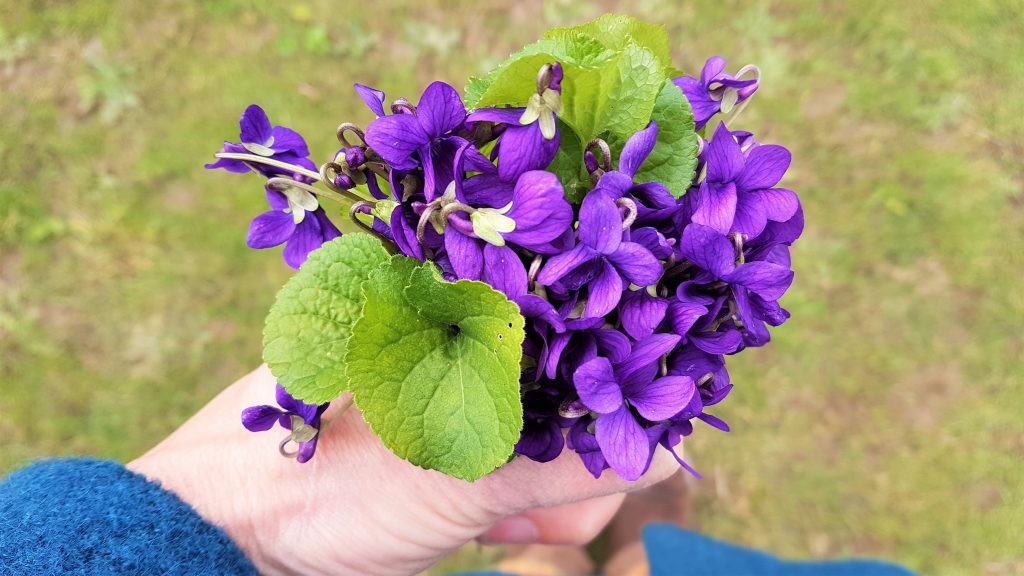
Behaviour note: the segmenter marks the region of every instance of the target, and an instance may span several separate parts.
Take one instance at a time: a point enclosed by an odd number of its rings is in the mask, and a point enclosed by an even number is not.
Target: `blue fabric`
[[[79,575],[84,576],[118,574],[187,575],[256,575],[254,567],[221,529],[205,522],[190,506],[168,491],[116,463],[91,459],[62,459],[42,461],[10,474],[0,485],[0,575]]]
[[[651,576],[894,576],[914,576],[910,570],[891,564],[872,560],[799,561],[784,561],[766,553],[723,542],[668,524],[653,524],[645,527],[643,538],[648,557]]]

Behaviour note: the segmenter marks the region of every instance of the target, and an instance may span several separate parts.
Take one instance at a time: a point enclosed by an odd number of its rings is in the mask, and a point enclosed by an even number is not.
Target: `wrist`
[[[260,520],[268,515],[267,505],[272,497],[280,500],[270,486],[259,486],[268,480],[260,469],[263,465],[253,459],[259,457],[261,448],[251,449],[246,445],[256,439],[238,424],[237,418],[226,417],[220,406],[235,403],[239,392],[238,387],[245,385],[249,378],[245,378],[225,390],[198,413],[158,445],[125,466],[159,484],[188,504],[206,521],[223,529],[237,546],[257,567],[261,574],[277,573],[275,561],[265,553],[257,526],[265,523]]]

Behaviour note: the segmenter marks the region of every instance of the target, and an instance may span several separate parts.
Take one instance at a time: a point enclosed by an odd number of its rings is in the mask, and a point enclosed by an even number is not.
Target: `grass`
[[[255,182],[201,170],[221,140],[235,136],[235,118],[249,102],[262,103],[275,121],[303,131],[318,158],[332,153],[333,128],[339,121],[371,119],[349,87],[355,80],[412,98],[434,78],[460,85],[550,26],[578,22],[606,10],[626,11],[667,25],[678,65],[693,72],[708,55],[721,53],[734,69],[750,61],[762,66],[765,84],[738,125],[793,149],[795,164],[786,182],[803,196],[809,228],[795,252],[796,284],[784,303],[794,315],[768,348],[746,353],[732,363],[737,390],[719,413],[735,427],[729,435],[703,430],[687,445],[691,459],[708,475],[697,485],[696,524],[711,535],[801,558],[863,554],[890,558],[932,575],[1024,575],[1024,419],[1024,167],[1024,43],[1020,30],[1024,7],[1010,0],[827,3],[648,0],[621,5],[582,2],[468,3],[442,9],[440,1],[400,2],[371,14],[313,1],[277,6],[242,0],[203,4],[163,0],[142,4],[93,0],[53,6],[0,0],[0,112],[0,473],[45,455],[75,453],[127,460],[144,451],[224,386],[258,362],[262,317],[288,273],[276,253],[246,250],[243,233],[263,201]],[[462,566],[490,557],[469,553]]]

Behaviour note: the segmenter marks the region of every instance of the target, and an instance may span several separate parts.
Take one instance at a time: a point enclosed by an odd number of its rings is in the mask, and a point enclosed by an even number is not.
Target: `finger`
[[[605,470],[600,477],[595,479],[584,467],[577,454],[567,449],[557,458],[551,462],[541,463],[522,458],[518,458],[477,483],[492,505],[505,515],[514,515],[529,509],[549,507],[621,493],[634,491],[658,483],[680,470],[678,464],[668,452],[658,447],[648,471],[637,481],[628,481],[621,478],[612,470]]]
[[[529,510],[501,521],[479,538],[481,542],[487,544],[523,544],[570,545],[583,546],[597,536],[615,515],[625,498],[624,493],[611,495],[554,507]]]

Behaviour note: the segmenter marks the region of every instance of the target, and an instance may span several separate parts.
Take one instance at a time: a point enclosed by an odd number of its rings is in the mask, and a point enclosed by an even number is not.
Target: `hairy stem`
[[[294,172],[318,181],[320,180],[320,174],[302,167],[261,156],[253,154],[220,152],[215,154],[216,157],[221,158],[245,161],[246,162],[253,162],[268,165]]]
[[[364,200],[350,192],[336,192],[328,190],[322,190],[313,186],[289,178],[279,177],[274,177],[267,180],[267,186],[278,191],[282,187],[295,187],[309,192],[315,195],[324,197],[339,203],[358,202]]]

